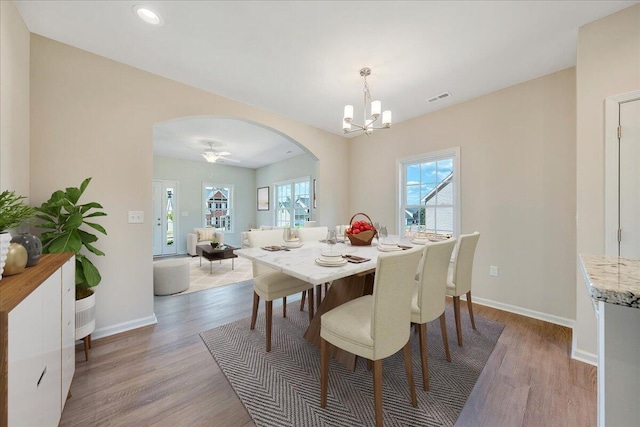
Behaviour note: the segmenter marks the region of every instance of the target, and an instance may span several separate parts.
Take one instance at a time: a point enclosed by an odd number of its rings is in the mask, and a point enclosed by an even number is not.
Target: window
[[[401,161],[400,167],[401,196],[399,213],[400,233],[406,233],[411,231],[422,230],[429,233],[437,233],[458,235],[459,231],[459,148],[442,152]]]
[[[203,183],[204,213],[204,227],[211,227],[221,229],[228,232],[233,232],[233,222],[232,218],[233,210],[233,185],[228,185]]]
[[[275,220],[276,227],[302,227],[306,221],[310,220],[310,205],[311,201],[310,182],[310,176],[289,181],[275,184],[276,199]]]

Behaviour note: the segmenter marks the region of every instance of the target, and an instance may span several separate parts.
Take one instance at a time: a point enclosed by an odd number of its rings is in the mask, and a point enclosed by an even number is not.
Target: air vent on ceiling
[[[451,93],[447,92],[445,92],[441,94],[428,99],[427,101],[430,103],[436,102],[449,97],[451,96]]]

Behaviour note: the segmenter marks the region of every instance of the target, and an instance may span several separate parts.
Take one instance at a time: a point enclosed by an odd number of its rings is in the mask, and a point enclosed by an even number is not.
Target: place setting
[[[316,264],[323,266],[330,267],[336,267],[345,265],[348,261],[347,259],[343,258],[342,254],[338,252],[334,252],[333,249],[337,242],[337,239],[335,230],[329,230],[326,237],[325,241],[331,250],[327,251],[326,250],[321,253],[320,257],[315,260]]]

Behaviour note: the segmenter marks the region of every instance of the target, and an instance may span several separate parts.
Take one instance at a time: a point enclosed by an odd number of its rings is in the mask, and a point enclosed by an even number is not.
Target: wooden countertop
[[[23,300],[52,274],[75,254],[69,251],[68,253],[44,254],[36,265],[25,269],[22,273],[13,276],[3,277],[0,281],[0,312],[9,312]]]

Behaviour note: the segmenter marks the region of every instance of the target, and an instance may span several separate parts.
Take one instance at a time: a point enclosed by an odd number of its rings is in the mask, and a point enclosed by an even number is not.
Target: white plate
[[[428,241],[427,239],[415,239],[411,240],[412,245],[413,244],[420,245],[424,245],[429,242]]]
[[[396,245],[392,246],[387,245],[377,246],[378,251],[387,252],[399,251],[404,250]]]
[[[345,259],[341,259],[341,261],[337,262],[328,262],[324,261],[319,258],[314,261],[318,264],[318,265],[332,267],[336,267],[345,265],[348,261]]]
[[[302,242],[298,241],[291,241],[287,242],[284,242],[283,246],[287,247],[288,248],[298,248],[302,246],[303,244]]]

